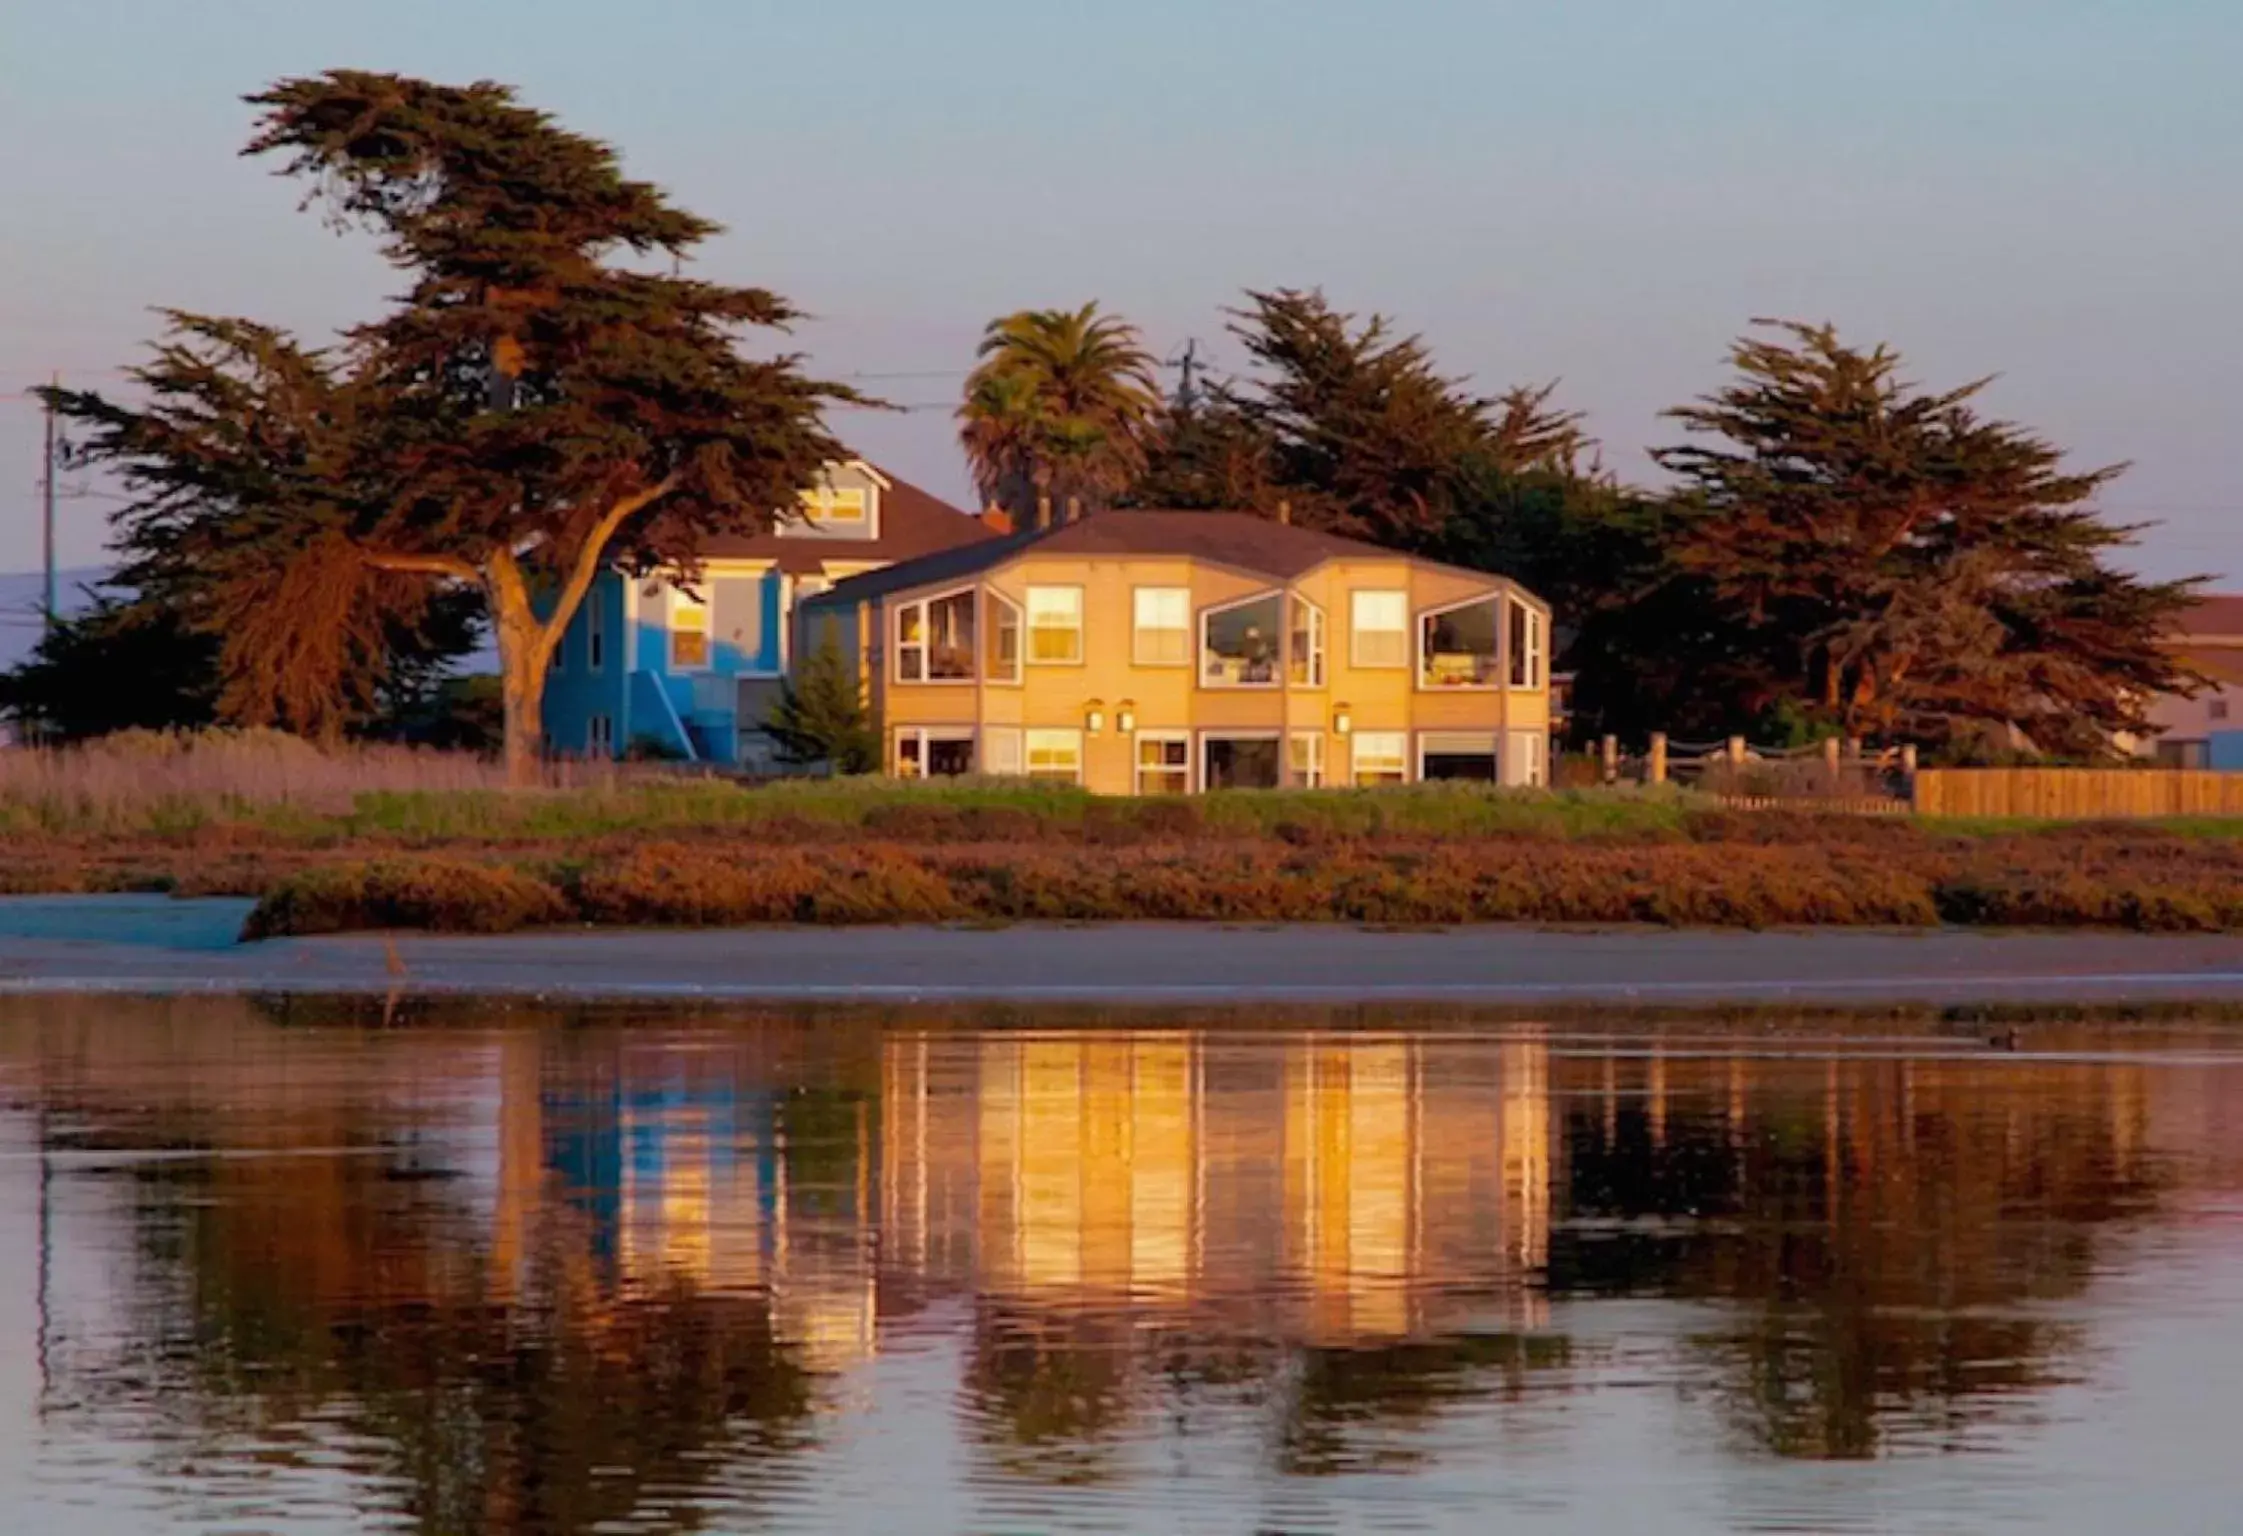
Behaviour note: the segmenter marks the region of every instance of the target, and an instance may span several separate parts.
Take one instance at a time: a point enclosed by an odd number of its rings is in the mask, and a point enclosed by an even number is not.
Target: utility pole
[[[1189,412],[1196,406],[1198,399],[1196,377],[1202,366],[1198,358],[1196,338],[1188,338],[1179,357],[1171,360],[1169,365],[1180,369],[1180,381],[1174,404],[1180,412]]]
[[[56,547],[58,423],[54,399],[51,392],[43,396],[43,434],[44,444],[41,482],[43,514],[43,611],[46,630],[51,632],[56,622],[58,605]],[[59,372],[52,377],[53,388],[60,389],[61,379]]]

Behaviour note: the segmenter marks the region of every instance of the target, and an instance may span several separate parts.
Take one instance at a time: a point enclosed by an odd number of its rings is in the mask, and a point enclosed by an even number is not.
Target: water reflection
[[[1846,1043],[1520,1025],[1372,1030],[1330,1019],[1067,1032],[866,1016],[542,1017],[386,1031],[298,1004],[16,1001],[0,1017],[0,1087],[12,1156],[0,1164],[0,1246],[37,1253],[33,1306],[4,1301],[0,1327],[33,1334],[27,1427],[41,1449],[0,1507],[68,1508],[75,1473],[130,1463],[182,1524],[303,1523],[375,1508],[412,1531],[563,1532],[826,1521],[820,1489],[958,1526],[1013,1513],[1045,1525],[1065,1504],[1007,1503],[1034,1488],[1121,1499],[1119,1520],[1160,1527],[1155,1489],[1265,1487],[1227,1523],[1212,1492],[1199,1523],[1268,1524],[1270,1488],[1332,1491],[1301,1523],[1352,1523],[1355,1480],[1444,1467],[1447,1477],[1595,1457],[1611,1402],[1639,1403],[1736,1466],[2009,1445],[2097,1367],[2090,1293],[2140,1238],[2243,1184],[2243,1138],[2217,1108],[2243,1075],[2228,1057],[2176,1064],[2217,1032],[2130,1036],[2118,1053],[2100,1030],[2042,1031],[2020,1057],[1901,1031]],[[915,1489],[890,1474],[915,1457],[944,1471]]]

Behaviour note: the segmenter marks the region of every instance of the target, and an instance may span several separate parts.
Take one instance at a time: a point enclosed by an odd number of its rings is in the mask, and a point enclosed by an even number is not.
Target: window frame
[[[585,733],[585,750],[587,755],[600,754],[613,758],[615,750],[613,717],[605,712],[594,712],[587,715]]]
[[[664,615],[665,652],[664,657],[667,673],[673,676],[687,676],[710,672],[714,659],[713,620],[712,603],[707,599],[694,597],[682,587],[668,583]],[[695,634],[701,636],[702,658],[698,664],[681,663],[678,658],[677,641],[679,634]],[[678,623],[681,614],[696,615],[699,621],[698,628]]]
[[[982,618],[979,587],[969,585],[929,592],[895,606],[891,626],[891,679],[897,686],[971,687],[979,682],[983,658],[978,653]],[[931,608],[938,603],[949,601],[963,595],[973,596],[976,630],[975,645],[972,649],[972,670],[967,677],[934,677],[931,672],[932,654]],[[910,644],[920,652],[921,675],[914,679],[903,675],[903,656],[907,643],[902,639],[904,616],[915,610],[920,614],[922,640]]]
[[[1217,741],[1264,741],[1277,745],[1277,775],[1275,787],[1283,787],[1288,750],[1284,742],[1285,733],[1277,729],[1205,727],[1199,731],[1194,766],[1200,788],[1203,793],[1212,787],[1213,777],[1209,771],[1208,756],[1210,747]]]
[[[1352,588],[1349,593],[1350,645],[1350,666],[1357,670],[1409,670],[1411,666],[1411,645],[1412,613],[1408,588]],[[1397,629],[1391,632],[1399,634],[1402,641],[1400,659],[1392,662],[1363,660],[1362,640],[1366,632],[1361,620],[1361,607],[1365,598],[1390,597],[1398,600],[1401,620]],[[1368,632],[1379,634],[1390,633],[1382,629]]]
[[[982,610],[979,621],[983,628],[982,643],[984,648],[981,663],[987,674],[983,681],[1000,686],[1020,686],[1023,680],[1027,640],[1027,625],[1024,605],[994,588],[984,587],[982,591]],[[999,674],[988,648],[995,643],[1001,627],[995,620],[999,607],[1010,612],[1013,620],[1015,644],[1009,675]]]
[[[1064,782],[1055,774],[1038,774],[1035,766],[1036,738],[1067,737],[1072,743],[1075,767],[1070,781],[1079,786],[1083,781],[1085,748],[1083,731],[1079,728],[1059,727],[1027,727],[1023,729],[1022,750],[1022,777],[1047,782]]]
[[[1324,606],[1298,592],[1289,592],[1285,646],[1285,674],[1288,687],[1318,690],[1327,686],[1329,661],[1329,621]],[[1306,610],[1311,618],[1310,632],[1311,642],[1309,676],[1305,681],[1292,676],[1293,661],[1292,646],[1294,634],[1291,622],[1295,606]]]
[[[603,595],[596,583],[584,604],[585,624],[585,658],[587,676],[604,675],[606,663],[606,625]]]
[[[1415,626],[1414,688],[1419,692],[1438,694],[1465,692],[1500,692],[1508,687],[1509,665],[1508,626],[1511,597],[1499,589],[1476,596],[1417,611]],[[1431,654],[1429,630],[1433,622],[1443,614],[1491,603],[1496,609],[1495,649],[1491,659],[1491,681],[1480,683],[1435,684],[1426,674]]]
[[[1080,667],[1087,664],[1085,588],[1079,583],[1030,583],[1023,588],[1023,662],[1025,666]],[[1035,638],[1038,632],[1035,610],[1036,595],[1040,593],[1069,592],[1073,594],[1074,623],[1072,632],[1075,638],[1074,655],[1069,658],[1041,658],[1036,655]]]
[[[1505,691],[1536,692],[1546,690],[1548,679],[1548,614],[1513,591],[1505,595],[1505,627],[1502,634],[1504,653],[1502,677]],[[1518,681],[1519,659],[1514,653],[1510,614],[1514,611],[1525,614],[1527,676],[1525,682]]]
[[[1399,742],[1399,751],[1393,754],[1402,784],[1410,783],[1411,753],[1410,732],[1406,730],[1356,731],[1351,733],[1349,769],[1351,787],[1366,787],[1363,776],[1364,745],[1368,740]]]
[[[977,772],[994,777],[1023,778],[1026,771],[1026,754],[1022,728],[1018,726],[998,726],[984,725],[981,731],[981,738],[977,750]],[[999,742],[1009,742],[1012,767],[1008,769],[995,766],[995,744]]]
[[[1187,796],[1198,791],[1193,734],[1189,729],[1140,729],[1134,736],[1132,742],[1132,793],[1140,798],[1146,796],[1145,779],[1147,769],[1142,760],[1141,749],[1144,744],[1155,743],[1166,745],[1180,744],[1185,748],[1184,761],[1180,768],[1184,783],[1181,793]],[[1168,774],[1180,770],[1164,766],[1151,771]]]
[[[1292,730],[1286,733],[1285,755],[1283,766],[1287,787],[1320,788],[1326,784],[1326,733],[1320,729]],[[1305,768],[1295,763],[1293,754],[1295,746],[1304,744],[1314,749],[1309,754],[1310,761]]]
[[[1172,669],[1193,667],[1194,616],[1193,593],[1189,586],[1159,585],[1133,585],[1131,589],[1132,633],[1132,664],[1139,667]],[[1146,631],[1140,605],[1144,597],[1151,594],[1172,595],[1181,599],[1182,621],[1176,631],[1182,638],[1182,657],[1173,661],[1149,659],[1141,640]],[[1164,633],[1170,632],[1164,627],[1155,632]]]
[[[892,732],[892,777],[923,782],[933,777],[927,770],[933,744],[965,742],[972,751],[973,765],[967,773],[977,773],[980,769],[982,750],[979,734],[973,726],[933,725],[896,726]],[[904,746],[907,741],[917,747],[918,768],[915,773],[904,772]]]
[[[1196,687],[1217,691],[1264,691],[1285,688],[1289,665],[1290,628],[1285,589],[1272,588],[1202,608],[1198,612],[1196,630],[1197,651],[1193,663]],[[1278,617],[1272,647],[1274,665],[1271,678],[1263,682],[1215,680],[1208,675],[1206,663],[1211,651],[1208,641],[1209,623],[1215,616],[1241,608],[1267,603],[1274,599],[1278,602]]]

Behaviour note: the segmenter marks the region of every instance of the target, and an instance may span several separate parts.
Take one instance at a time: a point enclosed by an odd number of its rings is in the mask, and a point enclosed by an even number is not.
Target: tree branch
[[[617,501],[592,527],[559,594],[539,640],[541,665],[563,631],[596,577],[607,547],[625,519],[675,489],[680,478],[675,472],[654,485]]]
[[[448,576],[471,582],[481,582],[481,574],[472,564],[454,557],[421,555],[367,548],[361,550],[367,563],[377,569],[394,572]]]

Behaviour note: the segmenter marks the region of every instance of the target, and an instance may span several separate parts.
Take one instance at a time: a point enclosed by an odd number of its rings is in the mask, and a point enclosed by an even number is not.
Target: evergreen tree
[[[2145,583],[2104,563],[2137,532],[2100,519],[2091,502],[2121,469],[2067,470],[2056,447],[2016,426],[1981,416],[1974,403],[1986,381],[1932,394],[1903,381],[1895,351],[1849,347],[1830,327],[1771,322],[1770,333],[1741,340],[1733,352],[1737,377],[1719,392],[1670,414],[1699,440],[1656,456],[1687,488],[1672,530],[1675,572],[1705,588],[1752,652],[1756,703],[1792,706],[1830,730],[1939,742],[2017,727],[2044,748],[2092,752],[2115,733],[2142,730],[2148,697],[2189,682],[2163,642],[2195,583]]]
[[[451,87],[392,75],[342,71],[280,83],[250,100],[264,113],[248,153],[280,155],[341,225],[372,229],[407,290],[390,310],[326,354],[252,323],[175,316],[175,338],[140,375],[145,405],[57,391],[55,404],[87,434],[86,459],[114,468],[134,496],[134,529],[214,580],[234,713],[293,716],[365,689],[388,625],[436,590],[480,592],[501,660],[508,764],[526,780],[540,748],[542,693],[552,651],[601,568],[694,567],[703,538],[764,527],[842,451],[819,424],[820,408],[849,392],[805,378],[795,357],[752,358],[735,343],[744,328],[784,328],[796,312],[772,292],[702,282],[678,268],[718,227],[676,207],[654,186],[625,178],[610,147],[564,130],[496,84]]]
[[[858,774],[876,771],[880,765],[880,742],[865,706],[859,679],[841,650],[835,624],[829,619],[823,627],[818,644],[799,666],[798,675],[785,680],[767,723],[782,760],[795,766],[830,765],[837,774]]]

